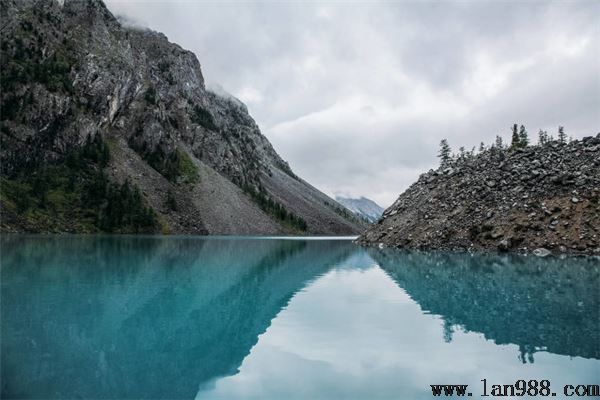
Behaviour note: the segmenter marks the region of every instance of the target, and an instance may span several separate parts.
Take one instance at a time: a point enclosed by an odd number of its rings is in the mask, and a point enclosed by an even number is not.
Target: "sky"
[[[197,54],[207,86],[219,85],[243,101],[267,138],[297,174],[329,195],[367,196],[386,208],[423,173],[438,166],[437,154],[440,140],[446,137],[453,149],[479,147],[480,142],[491,144],[497,134],[509,141],[512,123],[523,124],[535,139],[540,128],[554,135],[561,124],[568,135],[578,138],[600,132],[600,1],[401,1],[367,2],[179,1],[105,0],[111,11],[141,26],[163,32],[172,41]]]

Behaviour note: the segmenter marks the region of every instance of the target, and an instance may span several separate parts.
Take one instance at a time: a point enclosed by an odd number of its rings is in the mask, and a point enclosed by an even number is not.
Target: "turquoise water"
[[[600,267],[597,259],[545,259],[517,256],[473,256],[466,254],[396,252],[359,248],[347,240],[163,237],[4,236],[2,240],[1,291],[1,376],[2,398],[41,398],[322,399],[432,399],[430,384],[469,384],[475,398],[482,394],[482,378],[490,384],[508,384],[520,379],[547,379],[560,399],[564,384],[600,384]]]

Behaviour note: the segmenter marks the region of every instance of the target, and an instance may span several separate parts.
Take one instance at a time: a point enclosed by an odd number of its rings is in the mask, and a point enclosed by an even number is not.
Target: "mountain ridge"
[[[335,200],[342,205],[351,211],[355,214],[364,219],[370,223],[374,223],[380,218],[384,211],[385,210],[374,201],[363,196],[359,198],[353,198],[340,196],[336,196]]]
[[[206,89],[200,63],[194,54],[169,41],[164,34],[145,29],[123,27],[100,0],[70,1],[9,1],[1,4],[4,24],[2,35],[2,148],[0,152],[2,187],[0,206],[2,214],[1,230],[9,232],[160,232],[210,234],[280,234],[304,232],[311,234],[356,234],[363,228],[362,222],[342,214],[334,201],[296,175],[263,135],[244,104]]]

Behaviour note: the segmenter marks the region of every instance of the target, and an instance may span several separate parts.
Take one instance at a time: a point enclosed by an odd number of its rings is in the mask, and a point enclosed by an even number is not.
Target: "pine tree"
[[[497,135],[495,141],[495,147],[499,149],[502,149],[504,147],[503,140],[501,136]]]
[[[438,155],[440,159],[440,166],[443,167],[449,164],[451,160],[451,149],[448,143],[447,139],[442,139],[440,143],[440,149]]]
[[[528,146],[529,142],[528,135],[524,125],[522,125],[520,126],[519,137],[519,147],[524,148]]]
[[[480,153],[484,152],[486,148],[485,149],[485,144],[482,142],[481,142],[479,147],[479,151]]]
[[[564,127],[563,126],[559,126],[558,131],[558,141],[561,143],[566,143],[567,137],[564,131]]]
[[[169,209],[173,211],[177,211],[178,209],[176,197],[172,191],[170,191],[167,193],[167,197],[165,203],[165,204]]]
[[[548,141],[548,137],[547,132],[541,129],[540,128],[538,135],[538,141],[539,145],[543,145],[547,143]]]
[[[512,128],[511,148],[516,148],[520,147],[520,139],[518,129],[518,125],[516,124],[514,124]]]

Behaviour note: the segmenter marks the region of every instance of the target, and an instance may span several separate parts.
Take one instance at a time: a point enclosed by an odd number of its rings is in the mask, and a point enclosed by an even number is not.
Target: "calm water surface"
[[[361,249],[347,240],[292,240],[248,238],[27,236],[4,236],[1,240],[1,398],[66,398],[297,399],[432,399],[430,383],[469,384],[475,397],[482,395],[481,379],[500,384],[514,383],[517,379],[548,379],[560,399],[563,384],[600,384],[600,269],[598,260],[575,258],[561,260],[511,256],[477,256],[441,253],[411,253]]]

